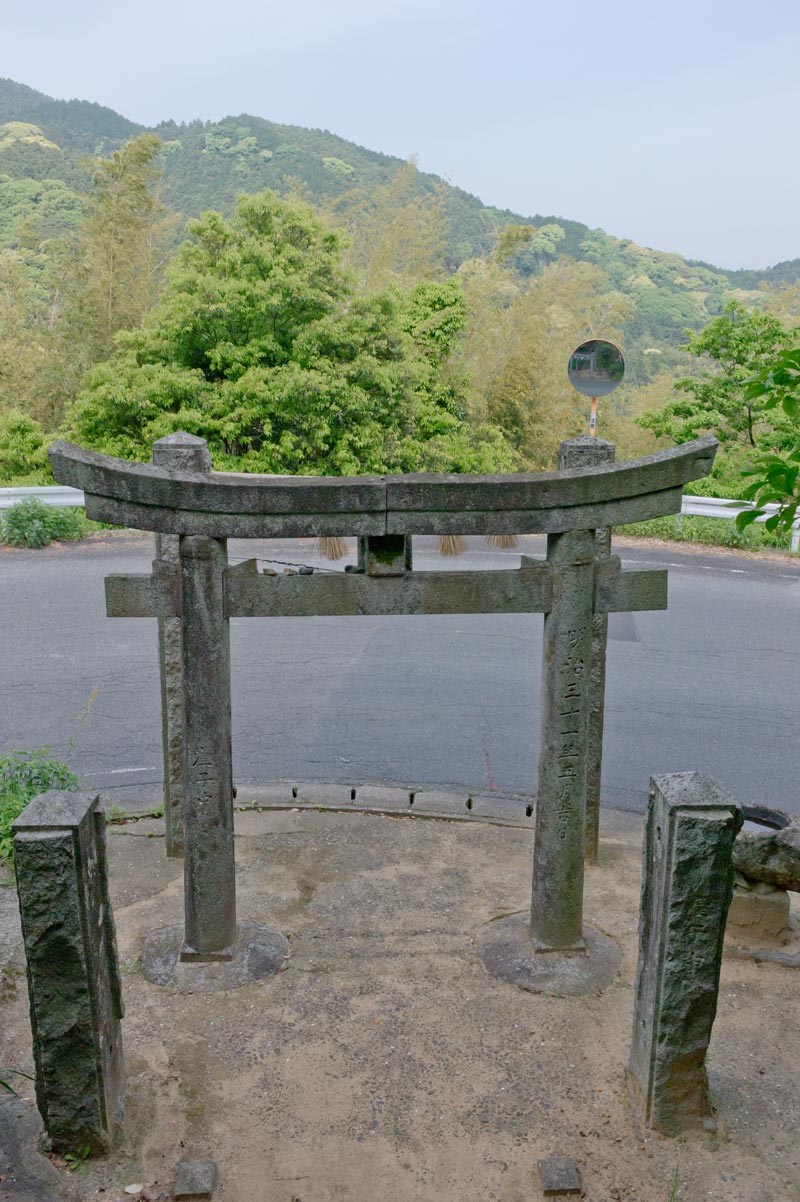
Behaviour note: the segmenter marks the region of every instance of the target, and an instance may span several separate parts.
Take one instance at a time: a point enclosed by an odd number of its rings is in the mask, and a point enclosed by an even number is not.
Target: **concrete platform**
[[[161,821],[146,818],[109,829],[109,848],[126,1006],[123,1031],[129,1084],[126,1143],[115,1155],[69,1178],[81,1198],[118,1202],[128,1182],[145,1182],[150,1197],[170,1196],[178,1160],[214,1160],[218,1167],[217,1202],[464,1202],[526,1202],[541,1196],[537,1160],[562,1155],[576,1161],[591,1202],[800,1202],[797,1006],[800,974],[783,966],[726,959],[709,1067],[719,1130],[671,1141],[637,1128],[623,1077],[630,1046],[641,864],[640,818],[607,811],[599,865],[587,872],[586,919],[621,950],[620,972],[602,995],[562,998],[533,994],[487,975],[476,952],[479,933],[493,920],[527,910],[530,897],[532,830],[525,814],[477,816],[460,797],[438,798],[450,817],[417,822],[385,797],[384,813],[346,812],[350,798],[319,793],[336,811],[318,810],[313,791],[293,799],[290,790],[283,809],[254,809],[236,814],[239,921],[274,927],[287,937],[291,955],[285,972],[229,991],[185,993],[145,981],[139,960],[147,933],[182,921],[182,863],[165,859]],[[4,956],[6,988],[0,999],[0,1064],[32,1071],[27,1001],[13,919],[14,890],[0,889],[0,955]]]

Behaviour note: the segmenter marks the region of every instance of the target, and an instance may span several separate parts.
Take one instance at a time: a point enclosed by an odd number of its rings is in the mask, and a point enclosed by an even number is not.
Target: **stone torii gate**
[[[588,993],[612,977],[617,963],[604,938],[583,925],[583,896],[587,747],[590,720],[593,618],[610,612],[667,608],[667,571],[622,571],[618,557],[598,553],[594,531],[680,512],[683,485],[709,473],[718,444],[711,436],[635,461],[553,472],[497,476],[419,475],[344,478],[280,477],[213,472],[205,441],[180,432],[154,443],[154,464],[125,462],[60,441],[48,453],[56,481],[83,490],[90,519],[156,532],[157,554],[152,575],[106,577],[107,612],[110,617],[156,617],[162,633],[179,631],[182,660],[182,780],[185,853],[185,925],[173,951],[180,963],[242,960],[244,937],[236,921],[230,702],[229,618],[236,617],[512,613],[544,613],[541,731],[530,922],[492,923],[493,938],[479,950],[488,970],[535,990]],[[415,572],[412,565],[411,535],[547,533],[546,561],[523,557],[519,570]],[[228,565],[226,539],[348,535],[359,537],[359,570],[345,574],[277,576],[259,573],[256,561]]]

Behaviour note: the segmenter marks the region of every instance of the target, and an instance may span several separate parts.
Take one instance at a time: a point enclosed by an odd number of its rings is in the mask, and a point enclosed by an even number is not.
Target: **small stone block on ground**
[[[544,1195],[548,1197],[555,1196],[580,1196],[582,1191],[581,1175],[574,1161],[561,1155],[538,1160],[538,1168]]]
[[[211,1198],[216,1181],[216,1163],[212,1161],[180,1161],[177,1166],[174,1196],[175,1200],[192,1200],[206,1199]]]

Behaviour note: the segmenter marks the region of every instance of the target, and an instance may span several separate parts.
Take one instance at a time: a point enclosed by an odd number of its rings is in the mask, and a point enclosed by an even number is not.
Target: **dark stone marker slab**
[[[581,1195],[582,1185],[580,1173],[575,1163],[571,1159],[560,1156],[545,1158],[537,1161],[544,1196],[558,1196]]]
[[[180,857],[183,853],[183,750],[184,734],[182,688],[182,626],[181,617],[158,617],[158,636],[162,715],[162,738],[164,773],[164,807],[166,852],[169,857]],[[155,441],[152,450],[153,465],[176,471],[211,472],[211,459],[206,440],[183,432],[178,432]],[[154,576],[174,582],[177,593],[179,578],[179,536],[170,534],[156,534],[156,559],[153,566]]]
[[[175,1200],[185,1200],[206,1199],[211,1197],[216,1183],[216,1165],[214,1161],[180,1161],[177,1166],[174,1196]]]
[[[586,823],[585,856],[587,862],[596,864],[599,844],[599,820],[602,762],[608,617],[606,613],[595,612],[592,621],[592,645],[586,763]],[[561,442],[556,463],[560,470],[593,467],[614,462],[615,444],[587,435]],[[611,553],[611,529],[607,527],[595,530],[596,559],[598,563],[609,560]]]
[[[723,788],[704,773],[681,773],[652,778],[644,855],[638,962],[632,1049],[629,1073],[633,1092],[647,1125],[671,1135],[696,1124],[711,1113],[705,1059],[716,1011],[724,933],[733,884],[732,845],[742,822],[741,812]]]
[[[113,914],[109,903],[105,849],[105,820],[96,795],[50,791],[34,799],[14,824],[14,854],[28,979],[38,1107],[55,1150],[68,1150],[88,1145],[96,1155],[108,1151],[120,1122],[124,1075],[120,1019],[123,1013]]]

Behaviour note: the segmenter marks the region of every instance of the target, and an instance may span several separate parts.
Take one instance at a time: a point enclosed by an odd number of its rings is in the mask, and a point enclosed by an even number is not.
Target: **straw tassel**
[[[347,554],[347,544],[345,539],[339,537],[329,536],[324,536],[317,539],[316,548],[317,552],[326,559],[334,561],[344,558]]]
[[[500,534],[491,534],[485,537],[487,545],[495,549],[504,550],[517,548],[520,544],[518,535]]]
[[[464,553],[467,549],[467,543],[461,535],[446,534],[440,536],[438,550],[440,555],[447,557],[457,557]]]

